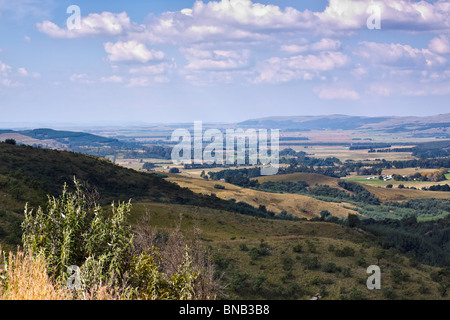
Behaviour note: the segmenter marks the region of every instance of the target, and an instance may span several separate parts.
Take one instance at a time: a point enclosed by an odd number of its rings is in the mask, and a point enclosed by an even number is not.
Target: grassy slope
[[[209,181],[202,179],[190,178],[185,176],[174,174],[170,174],[167,180],[176,183],[182,187],[185,187],[197,193],[208,194],[214,193],[219,198],[228,200],[235,199],[238,201],[243,201],[257,207],[260,205],[265,205],[267,209],[279,213],[283,210],[300,217],[311,218],[315,216],[320,216],[321,210],[329,210],[334,216],[341,217],[345,217],[350,213],[357,214],[357,212],[344,207],[352,207],[352,205],[345,203],[332,203],[319,200],[307,196],[296,194],[290,194],[272,193],[259,191],[241,187],[221,181]],[[215,189],[213,185],[218,184],[225,186],[225,189]]]
[[[389,293],[401,299],[439,299],[438,284],[430,280],[430,274],[435,268],[424,265],[412,267],[408,258],[393,251],[380,264],[382,275],[382,290],[368,290],[366,286],[367,275],[366,268],[378,261],[371,256],[375,249],[380,248],[376,238],[349,228],[335,224],[318,222],[271,220],[237,214],[224,211],[189,206],[149,203],[139,203],[133,206],[133,224],[139,223],[141,215],[146,211],[151,212],[151,225],[160,229],[170,229],[180,225],[183,232],[188,236],[193,234],[194,227],[203,230],[201,235],[205,245],[210,247],[218,266],[218,273],[224,286],[221,297],[236,299],[309,299],[323,288],[327,294],[324,299],[344,299],[360,295],[368,299],[387,299]],[[302,260],[305,256],[317,257],[322,266],[331,262],[343,270],[348,268],[349,274],[342,272],[331,273],[320,270],[305,270]],[[252,259],[247,251],[242,250],[244,244],[249,250],[260,247],[262,241],[269,249],[269,255]],[[350,246],[355,250],[354,256],[338,257],[332,250],[333,246],[335,250]],[[409,280],[396,283],[391,273],[396,268],[409,275]],[[299,243],[302,247],[302,252],[297,253],[292,250]],[[260,288],[255,285],[260,278],[266,278]],[[316,248],[314,253],[310,252],[308,241]]]

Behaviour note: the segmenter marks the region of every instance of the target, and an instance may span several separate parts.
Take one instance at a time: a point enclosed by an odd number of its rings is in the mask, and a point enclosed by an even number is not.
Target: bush
[[[214,187],[216,189],[222,189],[222,190],[226,188],[224,186],[219,184],[215,184]]]
[[[178,168],[174,167],[175,168],[170,168],[169,173],[176,174],[180,173],[180,170]]]
[[[302,245],[300,244],[298,244],[293,247],[293,252],[297,253],[301,253],[302,251]]]
[[[343,248],[335,250],[335,255],[338,257],[347,257],[354,256],[355,252],[356,251],[352,248],[347,246]]]
[[[341,271],[341,267],[340,269],[335,263],[331,262],[322,265],[322,271],[328,273],[337,273]]]
[[[269,255],[269,251],[268,249],[264,247],[259,247],[261,248],[253,248],[249,251],[249,255],[252,260],[255,260],[262,256],[266,256]]]
[[[64,286],[72,276],[68,266],[77,266],[78,283],[71,292],[77,298],[100,299],[105,292],[113,292],[117,297],[145,299],[171,299],[178,300],[211,297],[213,268],[206,262],[210,261],[194,239],[191,246],[195,249],[192,255],[188,246],[182,239],[179,229],[170,233],[163,251],[148,244],[155,239],[147,240],[140,230],[136,230],[137,245],[133,245],[134,235],[126,221],[131,209],[131,203],[112,204],[110,210],[106,215],[100,206],[88,207],[81,185],[75,179],[75,192],[69,192],[65,183],[62,195],[57,198],[49,198],[47,207],[43,210],[40,206],[36,212],[25,207],[25,219],[23,223],[23,245],[33,258],[41,257],[45,260],[48,276]]]
[[[317,257],[311,257],[306,255],[302,257],[302,264],[303,264],[305,269],[310,270],[316,270],[320,268],[320,263]]]
[[[7,139],[4,141],[6,144],[15,145],[16,145],[16,140],[14,139]]]
[[[239,249],[242,251],[247,251],[249,250],[246,244],[242,243],[240,244],[239,245]]]
[[[99,270],[86,270],[86,273],[95,274],[99,277],[87,286],[101,283],[115,285],[120,284],[123,275],[127,268],[127,263],[131,260],[132,238],[131,228],[125,223],[131,208],[131,203],[121,203],[117,206],[112,203],[110,216],[106,216],[100,206],[91,209],[87,207],[85,196],[79,183],[75,180],[75,193],[69,192],[65,183],[62,194],[59,198],[49,198],[47,207],[44,211],[40,206],[35,213],[26,206],[25,211],[25,219],[23,223],[23,242],[25,249],[30,251],[33,255],[43,255],[47,261],[50,273],[65,282],[68,277],[66,267],[73,265],[79,266],[81,270],[95,265]],[[88,258],[97,262],[84,265]]]

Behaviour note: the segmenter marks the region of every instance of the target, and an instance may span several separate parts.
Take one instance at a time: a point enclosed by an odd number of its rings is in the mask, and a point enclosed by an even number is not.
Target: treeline
[[[338,183],[339,186],[353,193],[352,198],[354,200],[360,202],[362,202],[375,205],[379,205],[380,204],[380,200],[374,195],[368,191],[362,186],[353,182],[346,181],[341,179]]]
[[[414,148],[391,148],[387,149],[379,149],[375,150],[373,149],[369,150],[369,153],[383,153],[400,152],[413,152]]]
[[[295,193],[306,192],[309,185],[304,181],[291,182],[287,181],[282,181],[276,182],[272,181],[268,181],[258,185],[258,189],[260,189],[264,191],[273,192],[291,193]]]
[[[449,192],[450,190],[450,186],[447,184],[443,185],[438,185],[430,186],[429,188],[425,188],[422,190],[435,191],[444,191]]]
[[[366,149],[385,148],[389,148],[393,145],[389,144],[381,143],[355,143],[350,145],[349,150],[362,150]]]
[[[250,178],[256,177],[260,176],[260,167],[255,167],[253,168],[231,169],[222,170],[217,172],[208,172],[210,179],[215,180],[224,180],[229,183],[244,187],[255,187],[259,184],[257,180],[250,180]]]
[[[369,167],[379,169],[390,169],[394,168],[398,169],[407,168],[414,168],[416,167],[424,169],[431,169],[450,168],[450,157],[446,158],[419,159],[411,160],[401,160],[387,161],[383,159],[378,162],[373,163],[353,162],[347,162],[342,165],[349,171],[353,172],[360,168],[365,167]]]
[[[360,228],[385,239],[384,248],[393,247],[404,253],[409,254],[426,264],[437,266],[448,266],[450,263],[450,252],[448,249],[450,245],[450,215],[445,218],[441,219],[438,224],[434,221],[426,222],[417,222],[415,216],[400,220],[386,219],[382,220],[366,219],[361,220]]]
[[[323,167],[303,166],[305,165],[300,166],[290,165],[289,167],[279,168],[278,174],[287,174],[300,172],[309,173],[314,173],[328,176],[338,178],[347,176],[349,172],[342,166],[333,166],[328,167],[328,166]]]
[[[449,157],[450,155],[450,150],[448,149],[418,149],[414,148],[413,151],[412,155],[419,158],[430,158]]]
[[[438,170],[433,172],[425,173],[418,172],[412,175],[407,175],[393,174],[392,177],[395,181],[430,181],[437,182],[446,180],[446,176],[445,176],[448,172],[448,168],[442,168]]]

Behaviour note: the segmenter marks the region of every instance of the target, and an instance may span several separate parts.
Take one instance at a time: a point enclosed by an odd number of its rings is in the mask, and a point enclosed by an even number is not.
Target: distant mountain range
[[[63,131],[56,130],[45,128],[40,129],[26,130],[13,131],[15,130],[0,130],[0,141],[7,139],[15,139],[18,143],[35,146],[40,146],[46,148],[65,150],[73,149],[80,146],[88,145],[92,147],[109,146],[118,146],[124,144],[118,140],[113,138],[109,138],[88,133],[83,132]]]
[[[432,129],[441,128],[439,129],[450,127],[450,113],[431,116],[422,117],[408,116],[403,117],[395,116],[373,117],[353,116],[343,115],[305,116],[279,117],[269,117],[249,120],[238,123],[238,126],[247,127],[277,128],[283,130],[296,130],[300,131],[319,130],[345,130],[364,129],[389,131],[393,133],[401,131],[422,131]]]

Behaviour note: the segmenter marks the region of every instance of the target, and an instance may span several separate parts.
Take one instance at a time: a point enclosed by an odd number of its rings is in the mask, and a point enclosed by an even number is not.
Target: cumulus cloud
[[[91,80],[90,80],[88,75],[86,74],[72,74],[69,79],[71,79],[69,80],[76,83],[87,84],[91,84],[95,82]]]
[[[328,5],[324,11],[317,14],[324,27],[327,25],[331,28],[345,30],[353,30],[366,28],[367,20],[371,12],[367,10],[371,6],[375,6],[379,8],[381,24],[381,29],[392,29],[409,31],[413,32],[443,30],[448,29],[450,25],[450,3],[443,1],[438,1],[431,3],[423,1],[397,0],[377,0],[373,1],[361,0],[330,0]]]
[[[108,57],[109,61],[116,62],[124,61],[129,62],[136,62],[145,63],[151,61],[157,60],[158,61],[162,60],[165,56],[163,52],[151,49],[149,50],[145,45],[134,40],[126,42],[119,41],[115,43],[109,42],[105,43],[104,46],[105,51],[108,53]]]
[[[22,67],[17,69],[18,74],[25,77],[29,77],[36,78],[40,77],[40,74],[35,72],[29,72],[24,68]]]
[[[300,45],[293,44],[291,45],[282,45],[281,50],[287,53],[292,54],[297,54],[309,51],[334,51],[338,50],[341,46],[341,41],[327,38],[324,38],[317,42]]]
[[[440,35],[442,36],[434,38],[429,42],[429,49],[434,52],[440,54],[450,54],[450,41],[448,37],[444,35]]]
[[[269,83],[276,83],[287,82],[293,80],[310,80],[314,78],[314,76],[323,71],[328,71],[345,66],[349,62],[349,58],[344,54],[340,52],[322,52],[317,55],[301,55],[285,58],[274,57],[259,64],[258,70],[259,74],[255,80],[256,83],[268,82]]]
[[[119,76],[115,75],[113,75],[109,77],[102,77],[100,80],[101,82],[106,83],[121,83],[123,82],[123,78]]]
[[[356,100],[360,98],[360,95],[355,91],[351,89],[329,87],[325,88],[316,89],[317,94],[320,99],[333,100]]]
[[[135,77],[130,79],[128,85],[127,83],[127,87],[146,87],[150,85],[150,79],[147,77]]]
[[[88,36],[107,35],[120,35],[130,28],[131,24],[130,19],[125,11],[124,12],[117,14],[109,12],[103,12],[99,14],[93,13],[81,19],[80,27],[71,29],[65,28],[61,28],[51,21],[47,20],[36,24],[38,30],[43,33],[55,38],[76,38]]]
[[[194,48],[189,48],[182,50],[188,62],[186,69],[197,70],[221,70],[238,69],[247,66],[250,53],[249,50],[206,50]]]
[[[354,54],[370,61],[376,65],[382,65],[400,67],[435,67],[444,65],[447,61],[445,58],[432,52],[428,49],[422,49],[411,47],[412,46],[396,43],[391,43],[389,44],[385,43],[367,42],[365,41],[360,43],[359,47],[355,49]]]
[[[40,74],[35,72],[30,72],[25,69],[26,68],[20,67],[16,69],[5,63],[0,60],[0,84],[4,86],[10,87],[19,86],[23,85],[22,81],[26,78],[36,78],[40,77]]]
[[[173,62],[163,62],[154,64],[135,67],[130,68],[129,71],[130,74],[138,74],[153,75],[157,75],[168,74],[172,72],[177,67],[175,63]]]

